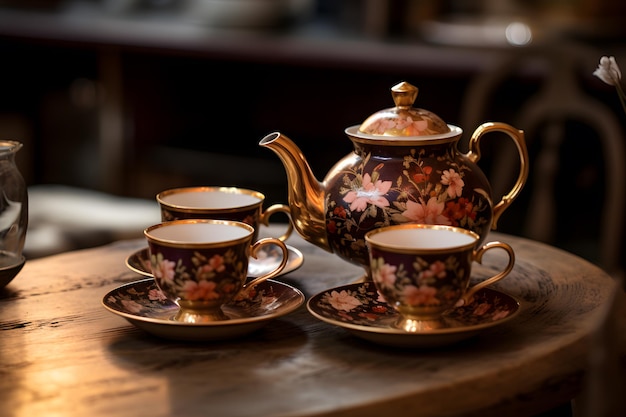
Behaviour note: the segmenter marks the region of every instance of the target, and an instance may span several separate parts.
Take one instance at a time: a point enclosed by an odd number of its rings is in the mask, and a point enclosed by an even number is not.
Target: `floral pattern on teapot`
[[[287,173],[289,206],[294,228],[305,240],[365,268],[367,278],[371,279],[364,235],[375,228],[404,223],[418,223],[452,225],[476,232],[483,241],[491,228],[495,229],[500,216],[521,192],[528,175],[528,155],[523,131],[504,123],[488,122],[481,124],[470,135],[467,153],[461,153],[456,147],[464,129],[447,123],[429,110],[413,107],[419,89],[406,82],[401,82],[390,89],[395,107],[383,109],[369,116],[363,123],[346,128],[345,132],[353,144],[355,150],[337,161],[321,182],[317,180],[302,152],[294,142],[281,132],[267,134],[258,144],[270,149],[280,157]],[[510,191],[494,204],[489,182],[477,164],[481,156],[480,141],[489,132],[499,132],[509,137],[516,145],[520,158],[518,178]]]
[[[468,181],[465,173],[475,173],[476,169],[448,152],[443,153],[437,152],[427,153],[428,147],[408,149],[402,160],[402,168],[385,165],[397,165],[398,161],[382,162],[367,171],[372,155],[368,153],[355,168],[346,170],[334,187],[337,193],[329,192],[326,196],[326,226],[329,239],[335,243],[335,249],[349,259],[368,259],[363,235],[371,229],[395,224],[412,223],[449,225],[465,228],[483,236],[491,223],[490,191],[479,185],[475,186]]]

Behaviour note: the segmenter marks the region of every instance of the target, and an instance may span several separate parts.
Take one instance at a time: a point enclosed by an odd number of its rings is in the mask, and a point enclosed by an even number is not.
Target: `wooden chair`
[[[539,91],[519,103],[514,103],[515,111],[508,122],[525,131],[529,149],[540,147],[536,153],[531,152],[530,178],[524,191],[528,196],[523,219],[514,219],[525,224],[521,235],[555,245],[557,232],[574,224],[559,224],[561,217],[557,211],[559,202],[555,195],[559,187],[558,176],[565,165],[575,163],[562,158],[562,149],[572,145],[571,141],[580,139],[566,134],[566,123],[573,120],[589,127],[597,138],[597,144],[590,140],[585,146],[600,147],[605,181],[601,204],[599,228],[587,247],[596,247],[597,254],[577,253],[590,259],[613,275],[623,275],[624,229],[626,182],[626,165],[625,134],[614,110],[583,91],[579,72],[591,76],[603,54],[576,44],[555,42],[536,47],[520,48],[504,52],[500,61],[490,70],[479,75],[471,82],[463,103],[462,124],[468,128],[478,126],[490,112],[501,104],[493,99],[500,88],[514,77],[521,75],[534,80],[537,76],[542,83]],[[495,195],[502,195],[514,180],[517,155],[512,148],[503,146],[495,150],[490,178]],[[571,196],[571,210],[578,210],[579,220],[585,223],[586,208],[596,203]]]

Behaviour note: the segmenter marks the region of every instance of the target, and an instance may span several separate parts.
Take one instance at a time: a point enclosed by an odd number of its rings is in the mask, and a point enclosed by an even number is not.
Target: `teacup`
[[[500,280],[508,275],[514,266],[515,258],[513,249],[506,243],[494,241],[475,248],[480,238],[476,233],[460,228],[448,226],[415,224],[404,224],[379,228],[367,233],[365,238],[368,249],[372,280],[381,296],[398,311],[401,317],[398,326],[407,330],[416,330],[420,321],[439,320],[446,311],[458,306],[470,303],[474,294],[479,290]],[[471,264],[475,261],[480,263],[485,252],[497,248],[504,249],[508,254],[508,264],[501,272],[470,287]]]
[[[162,221],[167,221],[183,219],[208,219],[240,221],[250,225],[255,229],[253,239],[257,239],[260,224],[269,226],[269,217],[278,212],[285,213],[289,219],[287,232],[278,238],[283,242],[291,235],[293,228],[289,213],[289,206],[282,204],[275,204],[263,210],[265,196],[257,191],[234,187],[203,187],[187,187],[165,190],[156,195],[156,199],[160,206]]]
[[[181,307],[174,320],[192,323],[229,319],[222,310],[222,306],[237,298],[249,296],[256,285],[279,274],[287,263],[287,249],[284,243],[276,238],[265,238],[253,242],[254,228],[246,223],[224,220],[186,219],[160,223],[144,229],[144,234],[148,242],[152,272],[157,285],[164,295]],[[282,262],[273,270],[246,283],[249,256],[255,257],[261,248],[267,245],[276,245],[283,251]]]

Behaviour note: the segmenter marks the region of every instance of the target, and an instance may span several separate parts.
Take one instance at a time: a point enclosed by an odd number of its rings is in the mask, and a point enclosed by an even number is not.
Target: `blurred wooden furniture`
[[[583,71],[589,77],[598,64],[601,54],[597,50],[578,43],[559,41],[528,48],[516,54],[503,54],[499,62],[473,79],[469,86],[463,107],[464,123],[469,126],[477,125],[499,106],[508,106],[516,109],[512,123],[525,131],[527,142],[532,155],[531,174],[525,190],[528,197],[518,218],[512,214],[510,220],[524,225],[519,234],[536,240],[565,247],[595,261],[611,274],[623,276],[626,227],[624,216],[626,208],[626,194],[617,190],[626,190],[626,133],[620,122],[620,112],[593,97],[584,90]],[[517,155],[514,149],[505,145],[497,148],[492,157],[494,167],[490,177],[496,195],[502,195],[514,180]],[[534,66],[547,68],[539,78],[540,88],[521,101],[506,96],[506,83]]]
[[[500,51],[433,46],[410,38],[390,41],[331,27],[323,22],[269,31],[234,30],[191,24],[179,15],[141,13],[120,15],[69,9],[34,11],[0,8],[0,53],[11,65],[0,68],[0,84],[5,89],[0,101],[0,115],[5,108],[23,114],[32,124],[36,162],[33,181],[94,188],[105,192],[151,198],[162,189],[187,183],[237,183],[280,197],[284,192],[284,172],[272,154],[256,146],[259,140],[269,132],[279,129],[297,138],[316,172],[325,172],[352,147],[343,132],[346,127],[362,121],[373,112],[390,105],[389,88],[403,80],[411,81],[421,90],[417,105],[430,109],[452,123],[458,120],[458,104],[455,98],[460,97],[469,77],[487,68],[498,56]],[[246,176],[235,177],[224,169],[235,164],[250,166]]]
[[[126,256],[146,246],[144,240],[128,240],[97,248],[61,254],[27,262],[21,274],[0,293],[0,400],[6,413],[16,417],[39,415],[142,416],[197,416],[211,414],[223,416],[378,416],[383,415],[426,416],[531,416],[568,401],[580,392],[587,368],[592,334],[610,296],[612,279],[600,269],[575,256],[546,245],[508,235],[496,234],[490,237],[505,240],[514,247],[518,258],[514,271],[497,288],[521,299],[522,310],[517,318],[458,345],[435,349],[397,349],[372,344],[314,318],[304,307],[241,339],[210,343],[187,343],[160,339],[142,331],[104,309],[100,302],[106,293],[122,284],[141,279],[124,265]],[[302,290],[307,297],[338,285],[344,285],[361,276],[362,270],[293,236],[288,243],[304,252],[304,266],[279,279]],[[616,341],[622,355],[626,350],[625,335],[626,317],[619,316]],[[485,258],[481,268],[492,269],[505,258],[496,255]]]

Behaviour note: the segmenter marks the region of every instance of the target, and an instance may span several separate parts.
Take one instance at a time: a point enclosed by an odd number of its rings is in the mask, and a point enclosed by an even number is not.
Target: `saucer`
[[[279,265],[282,257],[278,246],[268,245],[268,247],[261,248],[258,255],[258,259],[250,257],[248,268],[248,277],[256,278],[271,271]],[[129,269],[143,276],[152,278],[149,253],[149,248],[144,248],[133,253],[126,258],[126,264]],[[288,250],[288,260],[284,269],[276,276],[284,275],[297,269],[303,264],[303,254],[296,248],[286,245]]]
[[[395,323],[399,318],[399,314],[388,304],[380,296],[373,282],[356,283],[327,290],[312,297],[307,304],[307,308],[312,315],[323,321],[346,329],[361,338],[384,345],[402,347],[432,347],[452,344],[471,337],[488,328],[502,324],[516,316],[521,304],[514,297],[490,288],[485,288],[477,292],[472,303],[446,312],[441,320],[419,322],[419,328],[414,331],[409,331],[396,327]]]
[[[102,303],[107,310],[124,318],[137,327],[151,334],[168,339],[188,341],[212,341],[229,339],[241,336],[261,328],[271,320],[285,315],[295,310],[304,303],[305,298],[302,292],[286,284],[269,279],[257,285],[255,298],[234,301],[224,306],[223,310],[229,320],[200,323],[189,323],[174,321],[173,318],[180,308],[175,303],[166,299],[156,285],[154,279],[150,278],[126,284],[111,291],[104,296]]]

